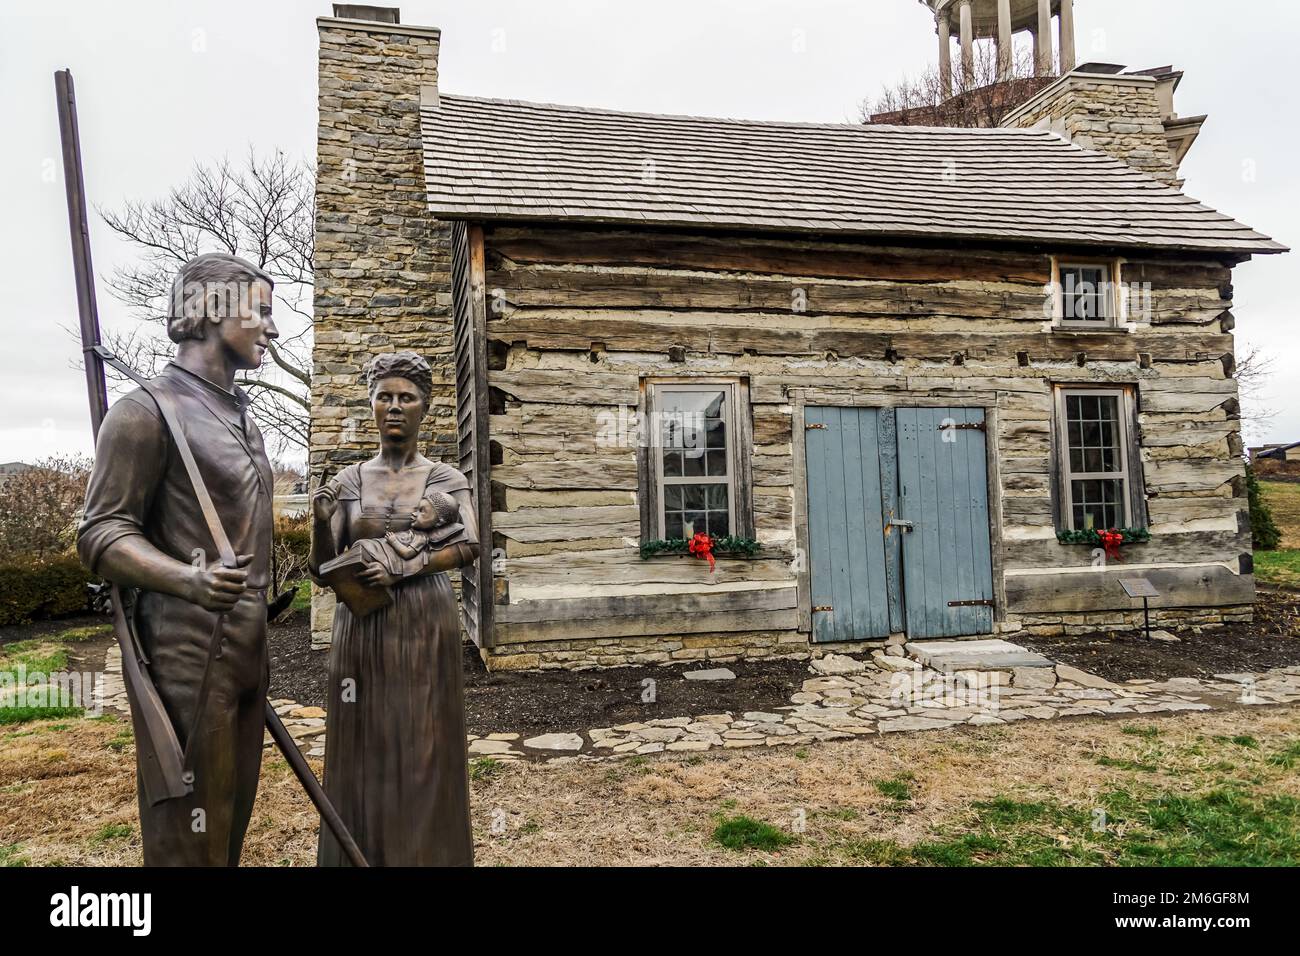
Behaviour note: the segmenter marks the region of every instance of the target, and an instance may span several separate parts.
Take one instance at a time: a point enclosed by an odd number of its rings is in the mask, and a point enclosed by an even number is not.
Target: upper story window
[[[643,508],[643,538],[688,539],[701,532],[717,537],[751,535],[753,518],[749,513],[748,469],[745,465],[748,408],[742,409],[741,386],[735,381],[704,381],[646,382],[646,421],[650,442],[644,450],[645,465],[641,493],[649,507]]]
[[[1057,259],[1053,261],[1053,273],[1056,323],[1062,327],[1074,329],[1112,329],[1122,325],[1124,304],[1120,286],[1120,263],[1116,261],[1094,262]]]

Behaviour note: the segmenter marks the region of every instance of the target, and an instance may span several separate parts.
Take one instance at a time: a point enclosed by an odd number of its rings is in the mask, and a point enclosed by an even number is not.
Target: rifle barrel
[[[101,343],[89,237],[74,86],[70,70],[60,70],[55,73],[56,91],[77,299],[83,350]],[[96,437],[108,407],[107,388],[103,363],[85,351],[83,354],[93,432]]]

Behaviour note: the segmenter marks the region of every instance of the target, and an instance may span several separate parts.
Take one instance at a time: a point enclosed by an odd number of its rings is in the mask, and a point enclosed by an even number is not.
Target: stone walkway
[[[933,645],[907,645],[908,656],[893,656],[877,651],[867,661],[833,655],[810,662],[810,676],[786,706],[774,710],[675,717],[527,737],[512,731],[468,736],[469,755],[503,760],[538,759],[604,759],[626,755],[794,745],[896,732],[935,730],[962,725],[982,726],[1081,716],[1133,716],[1300,702],[1300,665],[1254,674],[1221,674],[1212,679],[1132,680],[1117,684],[1002,642],[952,642],[956,656],[944,661],[943,649]],[[288,700],[273,700],[275,709],[308,757],[324,755],[325,711]],[[105,709],[127,713],[118,651],[111,649],[105,670]]]

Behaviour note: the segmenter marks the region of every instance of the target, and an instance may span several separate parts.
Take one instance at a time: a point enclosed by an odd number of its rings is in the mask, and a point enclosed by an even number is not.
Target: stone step
[[[1054,666],[1051,660],[1026,648],[998,639],[909,642],[906,647],[909,656],[927,667],[937,670],[1008,670],[1032,667],[1050,668]]]

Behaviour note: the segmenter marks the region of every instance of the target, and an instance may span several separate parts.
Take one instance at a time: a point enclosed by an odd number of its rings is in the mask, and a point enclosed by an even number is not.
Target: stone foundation
[[[808,659],[813,656],[807,635],[796,631],[768,631],[764,632],[703,634],[630,638],[626,637],[564,641],[531,642],[494,648],[480,654],[489,670],[585,669],[624,666],[702,662],[719,663],[744,659]]]
[[[1144,622],[1143,611],[1139,609],[1134,611],[1113,611],[1077,614],[1021,615],[1014,621],[1004,622],[999,625],[999,634],[1013,640],[1016,634],[1035,636],[1068,636],[1141,629]],[[1153,629],[1162,628],[1173,630],[1200,629],[1218,627],[1231,623],[1250,623],[1253,619],[1253,605],[1242,605],[1222,608],[1151,608],[1150,621]]]
[[[524,670],[580,670],[626,666],[663,665],[692,662],[724,663],[741,660],[811,660],[832,654],[864,654],[887,648],[888,640],[815,645],[809,642],[809,635],[795,631],[757,632],[574,640],[520,643],[479,652],[489,671]],[[1143,623],[1142,610],[1080,614],[1025,616],[996,625],[996,632],[1012,641],[1018,633],[1029,636],[1069,636],[1139,629]],[[1178,630],[1215,628],[1231,623],[1247,623],[1254,619],[1252,605],[1231,607],[1151,609],[1151,627]]]

